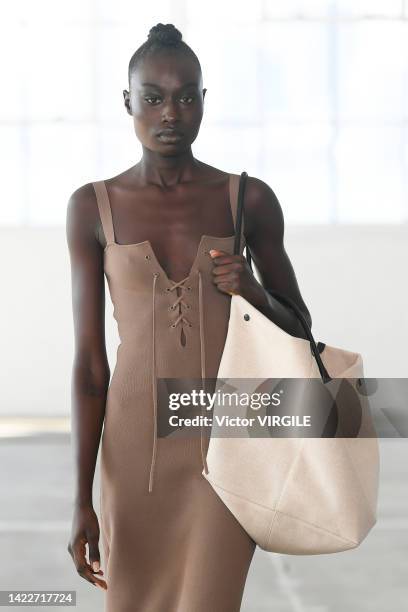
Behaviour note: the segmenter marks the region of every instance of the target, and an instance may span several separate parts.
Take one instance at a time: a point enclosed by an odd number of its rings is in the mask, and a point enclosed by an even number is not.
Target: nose
[[[176,105],[173,100],[168,100],[165,104],[163,109],[163,113],[162,116],[163,120],[171,123],[175,121],[179,118],[179,114]]]

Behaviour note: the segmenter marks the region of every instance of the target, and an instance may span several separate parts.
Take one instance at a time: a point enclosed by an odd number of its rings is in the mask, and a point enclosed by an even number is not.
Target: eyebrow
[[[148,86],[155,87],[159,89],[161,89],[161,88],[158,84],[146,82],[141,83],[142,86]],[[184,87],[191,86],[198,86],[198,83],[196,82],[190,82],[183,84],[180,88],[180,89]]]

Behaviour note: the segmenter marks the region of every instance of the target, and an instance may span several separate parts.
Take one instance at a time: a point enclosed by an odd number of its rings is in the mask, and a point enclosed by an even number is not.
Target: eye
[[[159,96],[154,96],[155,95],[151,96],[145,96],[145,98],[144,99],[150,104],[149,100],[155,100],[159,99]]]
[[[191,101],[186,103],[189,104],[193,101],[194,101],[194,96],[184,96],[180,99],[183,100],[189,100]]]

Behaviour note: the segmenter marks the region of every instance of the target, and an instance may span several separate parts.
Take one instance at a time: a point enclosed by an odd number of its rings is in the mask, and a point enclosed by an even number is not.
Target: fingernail
[[[216,255],[217,251],[213,249],[212,248],[209,252],[212,257]]]
[[[100,565],[98,561],[94,561],[92,564],[93,571],[97,572],[100,569]]]

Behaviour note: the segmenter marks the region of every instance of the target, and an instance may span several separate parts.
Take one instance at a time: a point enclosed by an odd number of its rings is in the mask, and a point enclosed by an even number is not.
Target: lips
[[[181,137],[182,135],[182,133],[175,129],[168,128],[163,130],[158,133],[158,136],[175,137]]]
[[[158,139],[164,144],[174,144],[182,140],[183,136],[182,133],[172,129],[166,129],[158,133]]]

